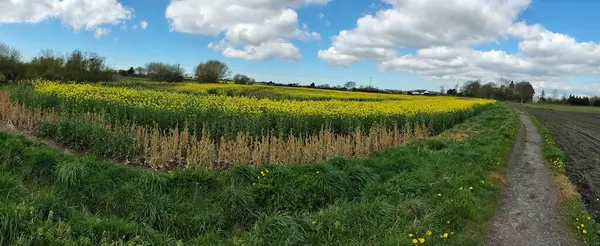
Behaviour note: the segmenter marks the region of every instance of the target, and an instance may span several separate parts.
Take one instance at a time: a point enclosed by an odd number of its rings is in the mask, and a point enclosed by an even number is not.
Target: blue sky
[[[227,1],[189,0],[166,1],[96,0],[105,4],[90,5],[94,0],[70,0],[70,5],[54,0],[24,0],[18,4],[0,0],[0,41],[17,48],[28,58],[47,48],[63,53],[77,49],[96,52],[107,58],[108,64],[117,68],[137,67],[151,61],[178,63],[189,72],[201,61],[218,59],[226,62],[235,73],[244,73],[259,80],[337,85],[353,80],[367,86],[371,76],[374,85],[381,88],[438,90],[440,85],[450,87],[470,79],[493,80],[500,77],[531,81],[536,88],[560,93],[600,94],[600,54],[597,11],[600,7],[600,1],[531,0],[453,0],[447,1],[425,0],[361,0],[353,1],[331,0],[231,0]],[[31,10],[36,3],[45,2],[47,6]],[[110,32],[97,37],[98,29]],[[148,23],[146,30],[141,27],[142,20]]]

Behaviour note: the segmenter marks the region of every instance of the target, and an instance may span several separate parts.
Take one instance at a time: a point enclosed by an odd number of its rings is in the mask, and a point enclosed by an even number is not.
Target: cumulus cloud
[[[435,0],[414,0],[394,1],[388,0],[384,2],[390,4],[392,8],[380,10],[375,15],[367,15],[358,19],[356,28],[349,30],[343,30],[333,38],[333,44],[329,49],[319,51],[319,57],[334,65],[348,66],[359,60],[384,60],[397,55],[396,48],[425,48],[435,46],[467,46],[495,40],[505,34],[521,10],[528,6],[531,0],[451,0],[447,1]]]
[[[517,22],[518,15],[530,4],[530,0],[453,0],[449,1],[427,0],[406,0],[402,1],[384,0],[388,7],[372,15],[366,15],[358,20],[356,28],[349,30],[343,30],[333,37],[331,47],[318,51],[318,56],[332,65],[343,66],[350,66],[358,61],[367,60],[378,62],[381,70],[396,71],[415,74],[427,79],[461,80],[476,79],[493,79],[504,77],[534,81],[536,86],[561,85],[564,91],[576,89],[559,82],[576,76],[600,76],[600,45],[594,42],[581,42],[566,34],[555,33],[538,24],[528,24],[523,21]],[[503,50],[476,50],[475,46],[483,43],[500,42],[509,38],[515,39],[518,43],[518,52],[510,53]],[[400,55],[400,50],[409,52]]]
[[[111,30],[107,28],[98,28],[94,31],[94,35],[97,39],[101,38],[101,37],[109,34]]]
[[[99,26],[107,24],[118,24],[131,18],[133,14],[133,10],[123,5],[116,0],[21,0],[17,1],[11,0],[0,0],[0,23],[19,23],[23,22],[30,23],[38,23],[53,18],[59,18],[63,24],[71,27],[76,30],[84,29],[90,31],[104,33],[105,28],[98,32]]]
[[[147,28],[148,24],[149,23],[145,21],[141,21],[139,26],[140,26],[141,29],[145,30]]]
[[[250,1],[242,0],[221,1],[203,0],[173,0],[166,9],[166,16],[173,31],[213,36],[224,35],[222,41],[210,43],[209,47],[222,52],[224,56],[253,60],[259,60],[273,58],[278,58],[292,60],[300,59],[301,55],[297,47],[290,42],[291,39],[308,40],[317,40],[321,38],[319,34],[311,31],[306,25],[300,27],[298,21],[298,15],[295,9],[303,6],[315,4],[326,4],[331,0],[254,0]]]

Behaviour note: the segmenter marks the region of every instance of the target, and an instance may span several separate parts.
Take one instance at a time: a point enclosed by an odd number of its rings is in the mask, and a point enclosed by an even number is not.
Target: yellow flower
[[[412,239],[412,243],[415,244],[419,243],[418,242],[418,240],[416,239]]]
[[[584,229],[582,232],[582,233],[587,234],[587,230]]]
[[[582,229],[583,228],[586,226],[583,224],[580,225]]]
[[[313,223],[312,224],[314,225],[318,222],[315,220],[311,222]]]
[[[473,190],[473,187],[469,187],[469,190]]]
[[[408,237],[412,237],[411,238],[414,236],[411,232],[410,234],[409,232]]]
[[[590,220],[591,220],[591,217],[588,216],[587,219]]]
[[[443,236],[444,238],[448,238],[449,234],[448,236],[448,233],[444,233]]]
[[[267,169],[266,168],[266,173],[270,173],[271,172]]]
[[[426,233],[426,235],[430,236],[431,234],[432,236],[432,232],[428,230]]]
[[[424,243],[425,241],[425,239],[424,238],[420,238],[418,239],[420,243]]]
[[[261,171],[260,174],[264,177],[265,176],[265,172]]]

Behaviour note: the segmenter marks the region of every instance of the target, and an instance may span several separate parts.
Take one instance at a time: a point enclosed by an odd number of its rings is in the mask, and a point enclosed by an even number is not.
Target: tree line
[[[0,42],[0,82],[6,82],[22,80],[42,79],[58,81],[87,82],[114,81],[117,75],[145,77],[153,81],[180,82],[184,81],[184,70],[177,64],[170,64],[162,62],[149,62],[144,67],[130,68],[126,70],[115,70],[107,66],[105,58],[93,52],[84,52],[77,50],[65,55],[59,55],[50,50],[43,50],[36,56],[28,61],[24,60],[20,51]],[[217,60],[211,60],[197,64],[194,70],[194,80],[203,83],[218,83],[224,79],[239,84],[255,84],[254,79],[242,74],[237,74],[231,79],[227,79],[232,73],[226,64]]]
[[[538,103],[559,104],[566,105],[587,106],[591,106],[600,107],[600,97],[594,96],[596,97],[579,96],[571,95],[567,96],[566,94],[561,97],[556,97],[558,93],[554,92],[552,98],[546,95],[545,91],[542,92],[538,99]]]
[[[458,85],[453,89],[448,89],[446,92],[447,95],[451,95],[468,97],[492,99],[506,101],[531,102],[534,97],[535,91],[530,82],[524,81],[516,82],[502,78],[495,82],[484,83],[479,80],[466,81],[459,89]]]

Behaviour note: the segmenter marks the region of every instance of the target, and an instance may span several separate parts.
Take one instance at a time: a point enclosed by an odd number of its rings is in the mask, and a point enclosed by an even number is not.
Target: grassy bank
[[[536,126],[542,137],[542,151],[548,163],[553,174],[553,182],[559,196],[559,210],[562,224],[567,227],[571,237],[575,238],[583,245],[600,245],[599,226],[590,216],[585,207],[582,200],[575,187],[566,175],[565,163],[565,156],[558,146],[553,138],[550,126],[543,124],[532,115],[529,115],[533,122]]]
[[[488,227],[499,201],[504,164],[512,148],[519,125],[517,114],[497,103],[489,109],[444,133],[438,138],[416,141],[400,148],[393,148],[365,159],[349,159],[337,158],[328,162],[308,165],[266,165],[259,168],[240,166],[222,171],[209,171],[205,169],[188,169],[170,172],[157,172],[89,158],[66,156],[59,151],[43,145],[30,142],[21,137],[0,133],[0,244],[65,245],[90,245],[119,243],[209,245],[405,245],[413,242],[438,245],[479,245],[484,242]]]

